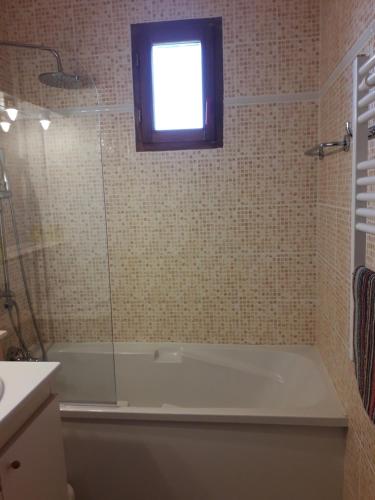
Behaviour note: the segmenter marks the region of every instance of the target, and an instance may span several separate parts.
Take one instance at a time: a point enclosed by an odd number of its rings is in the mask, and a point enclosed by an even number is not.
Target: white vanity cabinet
[[[12,439],[8,445],[0,452],[0,477],[3,500],[67,500],[67,484],[61,428],[57,403],[55,398],[50,398],[32,417]]]
[[[11,365],[0,362],[0,374],[5,382],[5,389],[4,396],[0,402],[0,447],[0,500],[68,500],[66,471],[59,409],[57,400],[50,390],[51,375],[57,367],[47,363],[32,363],[22,366],[15,362]]]
[[[12,439],[8,445],[0,452],[0,477],[3,500],[67,500],[67,488],[65,464],[60,420],[57,403],[54,398],[50,398],[32,417]]]

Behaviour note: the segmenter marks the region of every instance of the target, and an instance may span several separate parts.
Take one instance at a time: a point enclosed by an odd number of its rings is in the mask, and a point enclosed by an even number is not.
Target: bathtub
[[[107,344],[54,344],[48,351],[49,359],[62,361],[63,367],[56,387],[64,400],[61,404],[69,477],[81,499],[100,500],[105,496],[115,500],[249,500],[301,500],[340,500],[346,425],[345,414],[317,350],[311,346],[261,346],[125,343]]]
[[[63,368],[58,379],[56,389],[64,402],[62,406],[63,415],[92,417],[121,418],[134,417],[179,420],[234,421],[307,424],[316,425],[344,425],[346,421],[344,412],[316,348],[311,346],[245,346],[231,345],[116,343],[114,349],[110,343],[83,343],[79,344],[54,344],[48,351],[48,359],[61,362]],[[93,403],[87,406],[68,403]]]

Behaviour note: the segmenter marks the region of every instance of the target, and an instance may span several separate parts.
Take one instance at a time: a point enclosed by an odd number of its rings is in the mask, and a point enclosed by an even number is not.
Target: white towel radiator
[[[352,132],[353,136],[352,189],[352,222],[351,253],[351,269],[353,273],[356,268],[366,263],[366,244],[367,234],[375,234],[375,204],[367,205],[375,200],[375,189],[371,190],[371,186],[375,186],[375,175],[369,175],[369,171],[375,168],[375,159],[369,159],[368,141],[369,137],[369,122],[375,119],[375,55],[371,57],[364,55],[358,55],[353,64],[353,115]],[[353,359],[353,313],[354,306],[352,298],[350,312],[349,342],[350,358]]]

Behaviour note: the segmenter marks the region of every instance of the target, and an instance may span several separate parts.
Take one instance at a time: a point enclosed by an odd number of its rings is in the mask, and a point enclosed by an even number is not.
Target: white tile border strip
[[[301,102],[318,102],[319,98],[319,91],[313,92],[305,92],[289,94],[270,95],[248,96],[229,97],[224,100],[225,107],[239,107],[260,104],[296,103]],[[58,108],[50,110],[64,116],[89,115],[100,113],[116,113],[133,112],[133,103],[128,103],[113,105],[103,105],[84,107]]]
[[[266,95],[253,96],[249,96],[229,97],[224,100],[224,104],[227,106],[246,106],[254,104],[264,104],[271,103],[269,104],[287,103],[291,103],[311,101],[319,101],[319,91],[312,91],[310,92],[304,92],[288,94]]]
[[[133,112],[133,104],[125,103],[126,104],[112,105],[101,105],[81,107],[53,108],[51,111],[63,116],[71,116],[86,115],[90,115],[98,113],[116,113]]]

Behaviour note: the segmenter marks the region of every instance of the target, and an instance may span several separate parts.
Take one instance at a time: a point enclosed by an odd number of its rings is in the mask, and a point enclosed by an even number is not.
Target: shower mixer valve
[[[8,291],[1,291],[0,294],[0,299],[3,299],[4,303],[4,307],[7,309],[11,309],[14,305],[15,307],[15,302],[13,298],[14,297],[14,293],[10,290]]]
[[[6,355],[6,360],[9,361],[38,361],[36,358],[32,357],[29,351],[19,347],[12,346],[8,348]]]

